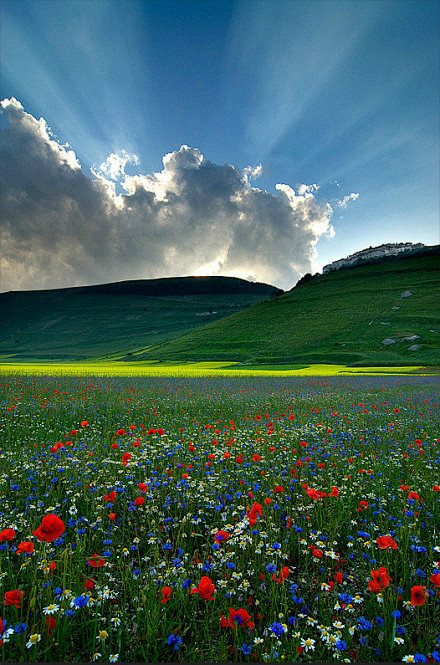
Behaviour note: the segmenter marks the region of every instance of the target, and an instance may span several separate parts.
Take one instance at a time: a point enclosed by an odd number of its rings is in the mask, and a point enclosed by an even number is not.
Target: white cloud
[[[339,200],[337,204],[339,207],[346,208],[349,201],[354,201],[359,197],[359,193],[352,193],[348,195],[346,195],[340,202]]]
[[[163,168],[159,173],[131,175],[125,173],[127,164],[138,165],[138,158],[124,151],[113,153],[89,177],[83,172],[73,151],[56,140],[43,120],[35,120],[16,99],[1,102],[6,121],[3,137],[1,180],[3,203],[2,225],[1,290],[48,288],[121,280],[212,273],[263,281],[289,289],[304,272],[310,272],[318,239],[325,233],[330,238],[334,231],[330,223],[332,208],[316,199],[317,185],[297,185],[297,192],[287,185],[277,185],[277,195],[252,187],[249,179],[261,175],[261,166],[245,168],[242,174],[232,164],[219,165],[206,160],[198,149],[184,145],[163,157]],[[116,182],[123,190],[116,194]]]

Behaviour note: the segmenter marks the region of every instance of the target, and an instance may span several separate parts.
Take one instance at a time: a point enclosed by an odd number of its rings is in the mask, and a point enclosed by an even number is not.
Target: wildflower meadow
[[[0,658],[2,662],[253,662],[257,661],[440,662],[440,421],[438,377],[135,377],[16,376],[1,377],[0,464]]]

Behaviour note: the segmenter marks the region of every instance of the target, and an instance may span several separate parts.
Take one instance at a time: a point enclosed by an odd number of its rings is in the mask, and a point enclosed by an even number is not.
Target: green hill
[[[436,246],[424,255],[389,258],[381,262],[330,272],[305,281],[278,297],[208,325],[176,339],[150,348],[137,358],[180,361],[227,360],[251,364],[306,363],[337,363],[351,365],[418,365],[433,366],[440,365],[440,249]]]
[[[0,294],[0,357],[4,360],[81,360],[99,356],[112,357],[124,355],[131,358],[136,351],[185,333],[267,299],[281,293],[280,289],[265,284],[249,282],[238,278],[216,277],[186,277],[131,281],[85,287],[37,291],[20,291]]]

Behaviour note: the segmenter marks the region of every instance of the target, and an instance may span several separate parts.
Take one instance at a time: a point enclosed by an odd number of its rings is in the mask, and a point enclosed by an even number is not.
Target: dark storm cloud
[[[319,204],[314,196],[317,186],[299,186],[296,192],[287,185],[277,185],[278,193],[274,195],[251,186],[250,178],[259,175],[259,169],[246,168],[243,174],[231,165],[218,165],[204,159],[198,149],[185,146],[163,157],[163,171],[153,174],[130,176],[125,173],[126,163],[138,163],[137,156],[125,153],[111,154],[105,162],[92,170],[92,178],[85,175],[70,147],[62,144],[53,136],[43,119],[38,120],[26,112],[18,101],[13,98],[0,103],[6,122],[2,143],[1,189],[2,196],[1,235],[1,290],[47,288],[129,279],[198,274],[234,275],[290,288],[302,273],[310,271],[316,243],[321,235],[332,233],[330,218],[332,210],[328,204]]]

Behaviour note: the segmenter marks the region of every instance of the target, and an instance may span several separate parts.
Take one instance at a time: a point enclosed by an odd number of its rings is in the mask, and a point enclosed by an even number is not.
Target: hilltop
[[[138,358],[147,359],[182,361],[227,360],[251,364],[316,363],[339,363],[349,365],[428,365],[435,366],[440,364],[440,320],[439,299],[440,277],[440,247],[435,245],[420,255],[398,256],[380,262],[342,268],[300,282],[291,290],[274,299],[223,319],[177,339],[148,349]]]
[[[178,277],[148,280],[136,280],[91,286],[49,290],[11,292],[0,294],[0,306],[2,313],[0,324],[0,356],[4,360],[81,360],[100,356],[108,359],[132,355],[151,344],[165,341],[185,333],[282,293],[280,289],[266,284],[249,282],[243,279],[224,277]]]

